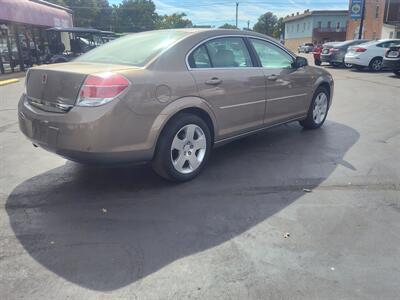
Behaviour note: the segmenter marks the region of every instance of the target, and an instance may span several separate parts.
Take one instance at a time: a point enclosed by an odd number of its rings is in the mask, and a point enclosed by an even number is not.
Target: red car
[[[330,42],[322,45],[320,44],[316,45],[313,52],[314,60],[315,65],[320,66],[321,64],[321,60],[320,56],[323,48],[326,46],[333,45],[339,42]]]

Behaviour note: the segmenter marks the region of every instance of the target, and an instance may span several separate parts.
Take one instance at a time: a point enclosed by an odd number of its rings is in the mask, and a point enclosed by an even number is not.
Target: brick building
[[[380,39],[382,33],[382,29],[384,17],[385,5],[385,0],[364,0],[365,2],[364,22],[363,29],[363,34],[362,38],[367,39]],[[355,20],[349,19],[348,25],[346,39],[358,39],[359,33],[360,24],[360,20]]]
[[[400,0],[365,0],[364,24],[363,29],[362,38],[374,40],[374,39],[389,38],[400,38]],[[348,23],[347,34],[346,39],[357,39],[359,35],[360,20],[352,20],[350,19]]]

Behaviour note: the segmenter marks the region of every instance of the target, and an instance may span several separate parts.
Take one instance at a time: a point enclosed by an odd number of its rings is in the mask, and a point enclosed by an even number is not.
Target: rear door
[[[269,125],[287,121],[306,114],[309,94],[308,93],[311,89],[312,82],[311,77],[307,71],[307,67],[297,68],[293,67],[294,59],[286,50],[271,42],[264,40],[253,38],[249,38],[250,42],[259,58],[266,81],[266,90],[267,98],[265,118],[264,123]]]
[[[197,47],[188,57],[190,67],[190,71],[196,82],[200,97],[206,100],[212,107],[216,115],[218,123],[218,137],[224,138],[262,126],[264,117],[265,107],[265,84],[263,71],[259,68],[255,68],[251,57],[243,37],[231,37],[223,37],[210,40]]]

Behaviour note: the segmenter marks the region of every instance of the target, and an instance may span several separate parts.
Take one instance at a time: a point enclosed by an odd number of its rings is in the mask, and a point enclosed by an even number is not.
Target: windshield
[[[133,34],[115,40],[92,50],[76,59],[76,61],[87,62],[109,63],[114,64],[125,64],[142,67],[154,57],[170,46],[181,38],[188,34],[187,32],[181,31],[152,31]]]

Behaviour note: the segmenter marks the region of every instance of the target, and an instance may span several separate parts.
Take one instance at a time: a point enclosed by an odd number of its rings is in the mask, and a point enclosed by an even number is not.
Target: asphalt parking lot
[[[178,185],[168,183],[160,179],[146,166],[119,168],[88,168],[65,160],[31,145],[18,130],[16,105],[23,88],[23,81],[0,87],[0,299],[337,299],[398,299],[400,292],[400,95],[400,80],[389,72],[373,73],[327,68],[333,74],[335,81],[334,102],[325,126],[319,130],[305,131],[295,123],[283,126],[237,141],[215,150],[206,170],[194,181]]]

